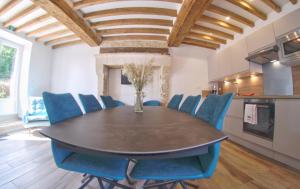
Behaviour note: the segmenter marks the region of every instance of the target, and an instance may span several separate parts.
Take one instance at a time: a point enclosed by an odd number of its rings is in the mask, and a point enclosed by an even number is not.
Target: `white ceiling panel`
[[[230,40],[228,39],[217,35],[213,35],[212,33],[196,30],[191,29],[193,30],[190,31],[197,33],[203,34],[207,34],[207,35],[219,38],[226,40]]]
[[[199,22],[199,21],[195,23],[198,25],[205,26],[210,28],[225,32],[231,34],[235,34],[233,31],[222,28],[223,27],[215,26],[215,25],[203,22]]]
[[[145,7],[164,8],[172,9],[179,10],[177,9],[181,6],[179,4],[173,3],[164,2],[154,1],[148,0],[150,1],[121,1],[109,3],[100,4],[92,6],[81,8],[83,9],[79,9],[84,13],[89,13],[91,12],[105,10],[118,8],[135,7]]]
[[[50,37],[42,41],[47,41],[58,38],[70,35],[74,34],[74,33],[70,31],[69,33],[63,34],[56,37]]]
[[[27,15],[16,22],[14,23],[13,24],[14,27],[17,27],[23,24],[36,18],[40,16],[45,14],[46,12],[42,9],[38,9],[36,10],[30,14],[28,15]]]
[[[33,37],[37,37],[47,34],[52,33],[59,30],[66,29],[66,27],[62,25],[63,26],[59,26],[52,29],[50,29],[44,32],[40,32],[39,34],[33,36]]]
[[[1,0],[0,3],[0,8],[1,8],[9,2],[9,0]]]
[[[161,34],[147,33],[125,33],[121,34],[116,34],[106,35],[102,35],[103,37],[118,36],[124,36],[137,35],[141,35],[141,36],[145,35],[149,36],[147,35],[156,36],[166,36],[166,37],[169,35],[165,34]]]
[[[151,28],[166,29],[171,29],[171,27],[164,26],[148,25],[120,25],[116,26],[102,27],[96,28],[99,29],[110,29],[125,28]]]
[[[24,0],[19,3],[12,9],[0,17],[0,22],[4,22],[11,18],[18,13],[32,5],[32,3],[31,2],[27,0]],[[1,1],[3,0],[0,0]]]
[[[220,7],[231,11],[237,14],[254,21],[258,20],[259,18],[238,7],[239,6],[236,6],[224,0],[214,0],[213,3],[215,5]]]
[[[52,18],[50,19],[40,23],[28,28],[24,29],[24,32],[27,33],[42,27],[55,22],[58,21],[54,18]]]
[[[204,14],[204,15],[209,16],[215,18],[219,20],[221,20],[225,22],[229,23],[242,28],[244,27],[248,27],[248,26],[241,23],[237,21],[236,21],[233,19],[226,20],[226,17],[222,16],[221,15],[206,11]]]
[[[130,15],[125,15],[115,16],[111,16],[99,18],[97,18],[89,20],[91,22],[105,21],[110,20],[123,19],[138,18],[142,18],[157,19],[174,20],[174,18],[172,17],[167,16],[151,15],[137,15],[134,14]]]

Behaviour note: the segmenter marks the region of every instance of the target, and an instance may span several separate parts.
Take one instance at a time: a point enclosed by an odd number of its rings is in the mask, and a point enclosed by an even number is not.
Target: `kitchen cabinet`
[[[257,31],[246,37],[247,46],[248,50],[248,53],[252,53],[264,47],[272,44],[275,45],[275,37],[272,23],[262,28]]]
[[[297,10],[279,19],[273,23],[274,30],[275,34],[276,37],[280,36],[295,29],[300,27],[300,9],[297,9]]]
[[[213,81],[217,80],[219,75],[218,74],[219,69],[218,68],[218,58],[217,54],[215,54],[209,58],[208,65],[208,79],[209,81]]]
[[[218,70],[219,68],[219,76],[222,78],[232,74],[231,69],[232,64],[231,66],[232,61],[231,59],[230,48],[227,48],[225,49],[221,52],[220,53],[218,57],[219,66]]]
[[[231,56],[229,52],[229,48],[228,48],[221,51],[216,52],[209,60],[208,65],[208,75],[209,81],[214,81],[222,79],[226,76],[231,75]]]
[[[300,140],[300,125],[299,120],[300,104],[300,100],[294,99],[277,99],[275,109],[276,107],[275,114],[275,128],[273,144],[274,150],[283,154],[285,154],[296,159],[300,160],[300,146],[299,148]]]
[[[241,118],[243,118],[243,114],[244,100],[242,99],[233,99],[229,109],[228,110],[226,115],[229,116],[239,118],[243,119]]]
[[[244,59],[248,56],[247,47],[245,39],[241,40],[229,47],[221,51],[216,52],[209,60],[208,63],[208,75],[209,81],[223,80],[226,77],[243,72],[249,71],[250,73],[250,69],[249,62]]]
[[[234,74],[242,72],[249,70],[249,62],[245,59],[248,55],[246,40],[244,39],[242,39],[230,47],[230,55],[232,59],[231,64],[231,74]]]

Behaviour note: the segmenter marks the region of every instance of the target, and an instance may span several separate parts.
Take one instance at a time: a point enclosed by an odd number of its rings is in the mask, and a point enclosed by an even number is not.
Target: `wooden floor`
[[[49,141],[35,133],[31,134],[24,132],[0,139],[0,189],[30,188],[43,189],[49,188],[54,189],[71,188],[77,188],[80,184],[81,174],[68,172],[57,168],[56,167],[52,158]],[[300,189],[300,174],[288,169],[285,167],[268,160],[260,156],[258,156],[230,142],[226,141],[222,145],[221,155],[217,170],[212,178],[207,180],[193,181],[200,186],[200,189]],[[94,189],[99,188],[95,179],[86,189]]]

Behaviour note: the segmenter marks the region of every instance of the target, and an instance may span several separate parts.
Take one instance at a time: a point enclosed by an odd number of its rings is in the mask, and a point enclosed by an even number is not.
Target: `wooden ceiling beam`
[[[10,10],[14,7],[19,3],[22,1],[20,0],[11,0],[5,4],[1,9],[0,7],[0,16],[1,16]]]
[[[299,1],[297,0],[291,0],[289,1],[293,4],[295,4]]]
[[[52,46],[52,49],[55,49],[63,47],[75,45],[80,44],[85,42],[81,40],[73,40],[75,41],[71,41],[63,43],[57,44]]]
[[[52,17],[48,14],[47,14],[40,16],[29,21],[15,28],[17,29],[14,31],[19,32],[20,32],[27,28],[40,23],[50,19]]]
[[[86,19],[103,18],[101,17],[114,16],[125,15],[136,14],[155,15],[168,16],[172,17],[176,17],[177,15],[177,11],[174,9],[159,8],[147,7],[130,7],[128,8],[118,8],[105,10],[97,11],[85,14],[82,16]]]
[[[264,3],[275,11],[279,13],[280,11],[281,13],[281,7],[272,0],[262,0],[263,4]]]
[[[226,44],[226,40],[220,38],[214,37],[213,36],[200,33],[191,32],[185,37],[188,38],[192,38],[208,41],[219,44]]]
[[[32,5],[19,12],[11,18],[9,19],[5,22],[4,21],[4,25],[3,23],[4,27],[7,27],[11,25],[19,20],[24,17],[28,15],[38,9],[38,8],[40,8],[35,5]]]
[[[74,35],[76,34],[73,34],[69,35],[61,37],[47,41],[43,44],[48,45],[52,45],[56,43],[66,42],[66,41],[78,39],[78,36]]]
[[[99,22],[91,23],[91,27],[94,28],[108,27],[113,26],[130,25],[148,25],[165,26],[169,26],[169,27],[173,26],[173,24],[172,20],[156,19],[116,19],[118,20],[113,20],[103,21]]]
[[[55,28],[62,26],[62,24],[58,22],[53,22],[55,23],[51,23],[36,29],[25,34],[29,37],[42,33]]]
[[[92,6],[100,4],[115,2],[126,1],[134,1],[132,0],[80,0],[82,1],[74,2],[74,9],[80,9],[85,7]],[[182,0],[153,0],[156,1],[166,2],[177,3],[182,3]]]
[[[101,35],[107,35],[118,34],[127,33],[125,34],[132,33],[145,33],[152,34],[150,33],[157,34],[168,34],[171,32],[167,29],[151,28],[118,28],[116,29],[112,29],[98,30],[97,33],[99,33]]]
[[[50,34],[46,34],[36,38],[35,40],[37,41],[41,41],[45,40],[59,37],[66,34],[71,34],[72,32],[68,29],[63,29],[58,31],[57,31],[49,33]]]
[[[187,38],[185,38],[182,43],[185,44],[197,46],[206,48],[215,50],[220,47],[220,45],[204,41],[191,39]]]
[[[180,45],[182,41],[189,32],[192,27],[197,20],[203,13],[207,7],[211,4],[212,0],[200,0],[202,1],[196,0],[191,0],[189,1],[183,1],[182,5],[180,9],[174,25],[171,31],[171,33],[168,39],[168,45],[171,46],[178,46]]]
[[[37,5],[38,5],[47,11],[48,13],[59,21],[78,36],[80,38],[85,42],[91,46],[98,46],[101,42],[101,38],[97,36],[96,32],[91,28],[90,27],[89,23],[82,18],[70,5],[69,3],[63,0],[31,0]]]
[[[263,20],[266,20],[267,19],[267,15],[260,10],[253,6],[247,2],[243,0],[225,0],[228,2],[243,9],[253,15],[258,17],[259,18]]]
[[[100,52],[101,54],[106,53],[156,53],[160,54],[169,55],[169,49],[167,48],[160,48],[142,47],[108,47],[110,48],[106,47],[108,48],[100,48]]]
[[[226,17],[230,17],[230,18],[239,22],[243,24],[247,25],[251,27],[254,27],[254,22],[233,12],[230,11],[222,8],[212,4],[206,9],[209,11]]]
[[[204,15],[198,20],[200,21],[208,23],[224,28],[241,34],[243,33],[243,29],[239,27],[224,21],[211,17]]]
[[[162,41],[166,41],[166,37],[164,36],[148,35],[121,35],[119,36],[113,36],[107,37],[103,37],[103,41],[113,41],[130,40],[151,40]]]
[[[192,28],[192,31],[196,31],[199,32],[197,31],[203,32],[217,36],[218,36],[229,39],[233,40],[234,38],[235,37],[231,34],[225,32],[210,28],[203,26],[198,25],[194,25]]]

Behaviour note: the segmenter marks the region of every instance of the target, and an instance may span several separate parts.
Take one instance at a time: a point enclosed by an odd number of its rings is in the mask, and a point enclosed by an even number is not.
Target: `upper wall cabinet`
[[[297,10],[285,16],[278,20],[273,23],[275,34],[276,37],[280,36],[288,32],[300,27],[300,9]]]
[[[241,39],[243,40],[240,40],[236,43],[230,47],[230,53],[232,61],[231,64],[231,73],[234,74],[242,72],[249,70],[249,62],[245,59],[248,55],[247,48],[246,40],[245,39]]]
[[[208,65],[208,80],[210,81],[214,81],[218,79],[218,70],[219,72],[218,65],[218,54],[215,54],[209,58]]]
[[[222,79],[227,76],[230,75],[232,75],[231,64],[232,60],[231,59],[230,49],[228,47],[227,49],[217,52],[211,57],[210,58],[208,62],[208,77],[209,81],[216,81]]]
[[[248,53],[251,53],[256,51],[266,46],[273,44],[275,44],[275,37],[273,28],[272,24],[270,24],[266,26],[257,31],[250,35],[246,38],[247,43]]]

